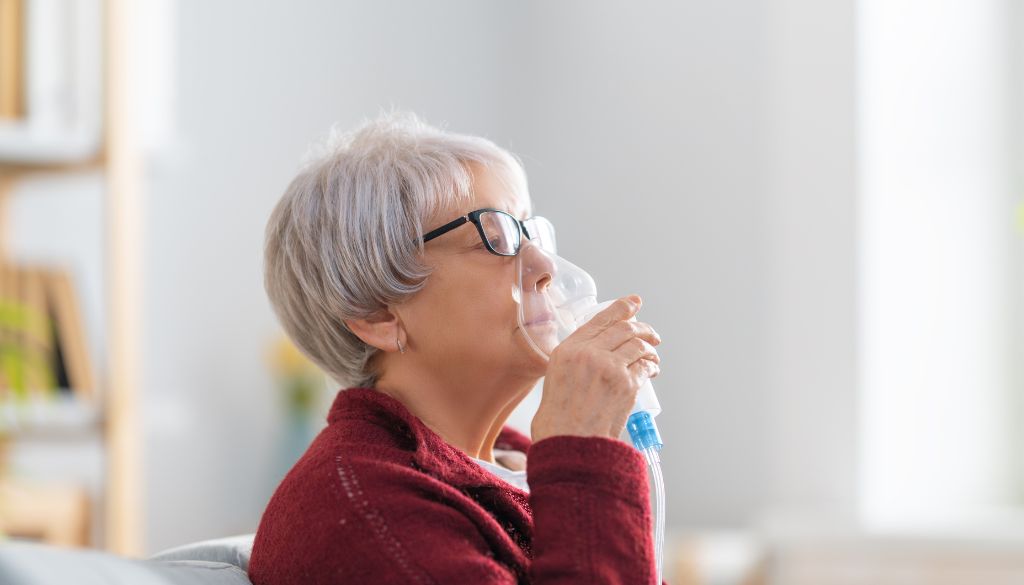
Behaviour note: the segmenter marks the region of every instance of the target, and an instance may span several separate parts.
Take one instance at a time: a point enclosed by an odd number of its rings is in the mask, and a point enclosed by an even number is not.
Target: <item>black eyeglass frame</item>
[[[473,223],[476,227],[481,240],[485,245],[488,251],[498,256],[509,257],[517,255],[521,247],[523,235],[532,240],[530,233],[524,222],[504,211],[492,208],[482,208],[468,213],[425,234],[421,240],[424,244],[469,222]],[[488,240],[479,216],[489,212],[495,212],[511,218],[519,228],[519,235],[514,247],[515,253],[507,254],[496,251]]]

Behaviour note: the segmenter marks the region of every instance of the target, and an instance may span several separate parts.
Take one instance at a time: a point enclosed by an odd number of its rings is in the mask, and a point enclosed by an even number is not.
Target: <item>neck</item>
[[[377,381],[376,388],[403,403],[410,411],[447,442],[474,458],[494,463],[493,452],[494,444],[510,414],[535,385],[538,380],[522,376],[468,375],[464,369],[455,376],[447,376],[433,368],[416,368],[410,359],[401,363],[381,364],[383,372]]]

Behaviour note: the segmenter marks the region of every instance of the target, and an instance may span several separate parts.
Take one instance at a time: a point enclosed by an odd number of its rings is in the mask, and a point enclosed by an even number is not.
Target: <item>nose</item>
[[[522,256],[523,288],[527,291],[543,292],[551,283],[553,276],[557,274],[556,264],[550,254],[531,241],[524,238],[519,254]]]

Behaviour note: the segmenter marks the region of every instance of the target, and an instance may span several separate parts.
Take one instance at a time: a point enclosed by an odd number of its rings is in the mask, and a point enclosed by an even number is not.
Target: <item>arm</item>
[[[647,475],[643,460],[633,448],[618,440],[596,437],[555,436],[535,443],[530,449],[527,463],[535,528],[534,539],[535,557],[530,571],[531,583],[564,585],[586,583],[619,584],[652,583],[655,579],[655,571]]]

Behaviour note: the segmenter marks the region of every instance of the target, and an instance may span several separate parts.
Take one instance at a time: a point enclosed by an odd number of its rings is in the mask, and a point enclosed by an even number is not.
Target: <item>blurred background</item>
[[[486,136],[524,159],[536,211],[557,225],[561,253],[593,274],[604,298],[639,292],[645,300],[642,316],[662,333],[663,374],[657,379],[668,502],[670,583],[1009,583],[1024,579],[1024,4],[1011,0],[723,0],[716,2],[412,2],[160,0],[0,0],[0,529],[9,535],[142,556],[188,542],[254,531],[275,485],[319,428],[337,387],[311,369],[284,339],[261,285],[264,224],[307,149],[334,125],[349,129],[384,108],[406,108],[454,131]],[[528,432],[536,394],[516,412],[511,423]]]

